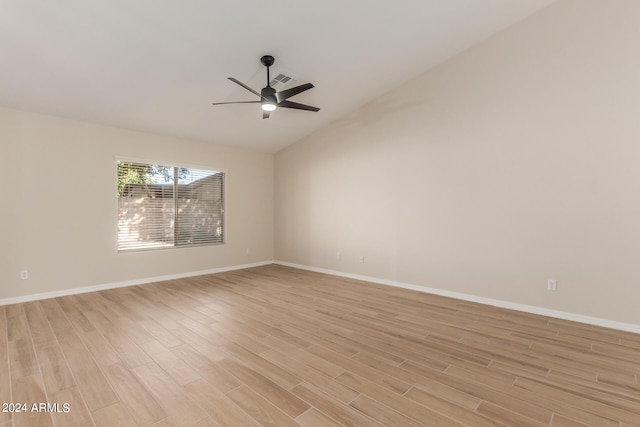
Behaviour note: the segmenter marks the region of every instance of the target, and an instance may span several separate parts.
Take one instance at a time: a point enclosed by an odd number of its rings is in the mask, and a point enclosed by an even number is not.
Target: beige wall
[[[266,261],[273,259],[273,155],[234,149],[169,137],[131,131],[6,109],[0,109],[0,149],[3,177],[0,217],[0,299],[164,276]],[[116,253],[117,216],[116,175],[115,156],[164,161],[177,164],[227,169],[227,243],[223,245],[129,253]],[[24,269],[29,269],[30,279],[21,281],[18,273]],[[251,248],[250,256],[246,254],[246,248]]]
[[[635,0],[576,0],[559,2],[357,111],[352,116],[278,153],[275,160],[276,216],[276,260],[384,279],[632,324],[640,324],[640,54],[640,2]],[[558,279],[558,292],[545,290],[549,278]]]

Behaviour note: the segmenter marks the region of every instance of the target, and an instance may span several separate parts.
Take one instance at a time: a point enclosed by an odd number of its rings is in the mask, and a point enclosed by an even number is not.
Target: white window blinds
[[[118,251],[144,250],[174,247],[217,244],[224,243],[224,202],[225,176],[224,172],[174,166],[118,161]]]

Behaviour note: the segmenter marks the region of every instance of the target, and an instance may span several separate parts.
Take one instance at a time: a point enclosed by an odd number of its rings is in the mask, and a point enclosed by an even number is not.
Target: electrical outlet
[[[338,252],[336,252],[336,260],[340,260],[341,258],[341,254],[338,250]]]
[[[247,255],[250,255],[251,253],[251,248],[247,247],[245,251],[246,256]]]
[[[28,270],[22,270],[20,273],[20,277],[23,281],[24,280],[28,279],[29,273],[28,275]]]
[[[364,256],[360,256],[359,261],[360,263],[364,263]]]
[[[552,291],[557,291],[557,280],[553,279],[549,279],[547,282],[547,290]]]

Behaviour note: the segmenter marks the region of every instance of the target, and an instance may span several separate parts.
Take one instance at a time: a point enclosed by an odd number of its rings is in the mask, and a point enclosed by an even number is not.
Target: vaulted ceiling
[[[0,0],[0,106],[209,142],[274,152],[329,124],[463,50],[547,6],[555,0],[405,0],[387,1],[355,0],[251,0],[233,1],[211,0],[114,0],[106,1],[60,0],[51,3],[40,0]],[[299,83],[312,82],[316,87],[290,100],[321,107],[320,113],[279,109],[264,121],[258,104],[211,106],[212,102],[255,100],[254,95],[226,79],[231,75],[259,91],[266,83],[266,72],[259,60],[266,53],[276,57],[271,76],[283,73]]]

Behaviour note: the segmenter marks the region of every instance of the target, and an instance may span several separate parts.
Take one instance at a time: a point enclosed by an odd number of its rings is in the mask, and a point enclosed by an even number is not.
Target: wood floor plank
[[[12,402],[10,384],[11,380],[9,368],[9,362],[8,341],[7,330],[6,309],[4,306],[0,306],[0,402]],[[11,414],[8,412],[0,412],[0,423],[10,422],[11,418]]]
[[[463,379],[474,378],[474,381],[481,382],[489,386],[493,386],[499,388],[512,385],[515,381],[517,377],[511,374],[488,369],[488,367],[480,367],[471,363],[459,362],[451,365],[445,372],[449,375]]]
[[[233,333],[224,326],[213,323],[206,327],[209,334],[214,333],[218,335],[216,342],[218,344],[228,344],[233,346],[238,345],[255,354],[258,354],[269,349],[269,347],[261,342],[251,337],[251,332],[242,334],[243,333]],[[184,324],[186,322],[180,322]]]
[[[47,392],[53,393],[68,389],[77,386],[68,367],[67,362],[52,330],[49,325],[48,320],[41,306],[38,302],[32,302],[24,305],[25,312],[31,333],[34,349]]]
[[[330,331],[318,331],[313,334],[314,338],[319,337],[332,342],[338,346],[349,348],[353,355],[365,351],[371,354],[387,360],[391,363],[398,365],[402,363],[405,359],[405,357],[382,350],[365,337],[356,333],[349,334],[347,337],[340,335]],[[326,346],[326,341],[322,344]],[[335,347],[331,348],[335,351]]]
[[[29,377],[40,373],[32,342],[28,337],[23,339],[16,339],[9,341],[8,346],[10,361],[10,366],[11,378]]]
[[[554,414],[551,425],[553,427],[586,427],[589,425],[576,421],[570,419],[557,414]]]
[[[417,385],[411,388],[404,396],[412,400],[419,402],[429,402],[431,398],[436,397],[440,400],[448,402],[455,407],[463,409],[472,412],[476,410],[482,400],[451,387],[434,381],[429,383],[428,385]]]
[[[502,405],[511,408],[516,408],[523,405],[519,402],[525,401],[538,407],[544,408],[577,420],[583,421],[589,425],[606,426],[616,426],[618,423],[610,418],[599,415],[597,410],[592,412],[590,403],[587,399],[580,401],[581,404],[570,406],[568,401],[558,394],[552,389],[543,387],[539,389],[532,387],[528,387],[519,383],[520,377],[510,392],[515,400],[516,405]],[[521,411],[525,413],[529,413],[526,405]],[[498,397],[502,399],[503,395]],[[486,400],[491,401],[488,397]]]
[[[72,371],[78,387],[82,394],[90,409],[93,410],[112,404],[119,400],[113,390],[101,371],[92,360],[85,358],[74,358],[71,363]]]
[[[401,368],[406,370],[416,376],[415,381],[422,386],[428,386],[432,381],[443,384],[480,399],[498,406],[508,408],[521,415],[531,418],[540,422],[544,422],[551,418],[552,410],[545,409],[545,405],[538,405],[534,404],[528,399],[523,398],[515,387],[511,386],[504,388],[499,388],[491,387],[478,381],[473,378],[460,378],[441,372],[430,370],[413,363],[408,362],[403,364]]]
[[[65,427],[92,426],[93,422],[89,411],[85,404],[79,391],[76,387],[57,391],[49,394],[48,400],[56,406],[51,414],[55,427]]]
[[[370,398],[365,395],[361,395],[348,404],[352,407],[356,409],[360,412],[379,422],[384,425],[391,426],[397,426],[416,427],[425,426],[426,424],[418,422],[387,406],[380,403],[380,402]]]
[[[477,409],[476,412],[489,418],[500,422],[507,426],[514,425],[525,427],[537,427],[548,426],[548,423],[541,423],[518,413],[505,408],[505,407],[486,402],[482,402]]]
[[[104,332],[103,335],[106,340],[114,349],[122,360],[130,367],[135,367],[146,364],[151,362],[151,358],[122,332],[109,330],[108,332]]]
[[[151,427],[177,427],[179,426],[179,422],[169,417],[164,419],[150,425],[148,426]],[[196,423],[199,425],[200,423],[201,422]]]
[[[95,327],[89,320],[82,311],[74,310],[75,311],[65,312],[67,318],[70,322],[75,330],[81,335],[90,332],[95,331]]]
[[[272,363],[256,354],[239,345],[233,343],[225,347],[228,352],[234,357],[243,363],[276,383],[285,389],[289,389],[302,381],[288,370]]]
[[[377,334],[372,331],[362,332],[357,340],[376,347],[392,354],[396,354],[406,360],[414,361],[437,370],[444,370],[457,360],[452,355],[448,355],[444,353],[430,349],[426,346],[419,347],[412,343],[398,342],[383,334]]]
[[[5,307],[8,338],[9,342],[28,338],[30,334],[26,316],[24,312],[24,304],[14,304]]]
[[[217,360],[212,360],[205,356],[207,351],[199,351],[186,344],[184,344],[173,348],[170,350],[182,360],[193,368],[197,372],[199,376],[210,384],[216,389],[223,393],[227,392],[243,384],[228,371],[218,365]]]
[[[235,403],[225,395],[217,390],[204,380],[197,380],[183,387],[188,396],[202,408],[208,415],[213,420],[222,426],[240,426],[255,427],[259,426],[258,422],[245,412]]]
[[[35,350],[37,355],[40,368],[47,392],[52,393],[75,387],[76,383],[67,364],[67,361],[62,352],[57,342],[49,344],[36,344]]]
[[[193,427],[221,427],[220,424],[217,423],[210,419],[206,419],[201,422],[194,425]],[[159,425],[155,427],[163,427]]]
[[[139,425],[147,425],[167,417],[167,415],[164,410],[128,367],[122,363],[115,363],[104,368],[105,374],[118,396],[120,400],[135,423]]]
[[[341,424],[348,427],[371,426],[381,426],[382,424],[367,416],[361,413],[356,409],[343,404],[310,384],[303,383],[291,389],[293,393],[332,419]]]
[[[152,360],[168,374],[178,384],[183,385],[201,378],[200,374],[187,363],[169,349],[159,342],[142,344],[142,347]]]
[[[359,375],[366,378],[371,378],[374,382],[395,392],[401,394],[405,393],[410,387],[410,384],[397,378],[375,369],[356,360],[343,357],[326,348],[317,345],[305,350],[317,356],[325,359],[341,367],[345,370]]]
[[[183,341],[166,329],[156,322],[152,320],[145,320],[136,322],[157,340],[162,343],[165,347],[170,348],[179,345],[183,344]]]
[[[73,311],[80,311],[81,309],[77,303],[77,295],[68,295],[66,296],[59,297],[55,299],[58,304],[63,312],[67,313]],[[93,309],[93,307],[86,307],[89,310]],[[87,310],[85,313],[89,312]]]
[[[283,412],[293,418],[297,417],[309,409],[309,405],[299,399],[272,381],[255,371],[231,359],[227,359],[222,361],[218,362],[219,366],[236,377],[239,381],[248,386]]]
[[[204,419],[206,415],[198,406],[185,395],[181,387],[171,379],[171,377],[159,367],[153,364],[147,364],[132,369],[136,375],[172,419],[179,422],[179,426],[190,426]]]
[[[418,403],[403,396],[398,395],[378,385],[367,379],[351,373],[347,372],[336,378],[336,380],[373,399],[379,402],[380,405],[386,406],[407,415],[417,422],[436,425],[452,425],[450,426],[463,425],[456,420]]]
[[[486,417],[476,412],[477,408],[481,402],[471,407],[467,407],[453,403],[449,393],[445,393],[441,395],[430,393],[421,388],[415,387],[405,394],[405,397],[431,409],[441,414],[451,418],[466,425],[477,427],[492,427],[503,426],[503,424],[497,421]]]
[[[32,377],[40,374],[40,372],[33,344],[32,337],[24,310],[24,304],[9,305],[6,310],[6,323],[8,342],[9,370],[12,380],[24,377]]]
[[[297,422],[304,427],[342,427],[343,425],[335,421],[314,408],[312,408],[306,412],[295,419]]]
[[[85,345],[99,366],[103,367],[112,365],[121,361],[119,354],[117,352],[110,344],[101,333],[94,329],[83,333],[80,336]]]
[[[290,351],[286,353],[288,356],[305,365],[311,367],[320,372],[332,378],[337,376],[344,372],[345,368],[324,358],[304,349],[298,349],[295,351]],[[338,353],[335,357],[341,357]],[[261,354],[265,354],[268,352],[264,352]]]
[[[43,312],[47,318],[49,326],[58,340],[68,334],[74,334],[72,327],[64,312],[60,307],[55,299],[46,299],[39,302]]]
[[[571,408],[575,408],[582,412],[579,419],[580,420],[584,419],[589,413],[602,419],[600,422],[603,425],[608,424],[609,420],[614,424],[621,421],[633,423],[640,422],[640,407],[629,402],[626,404],[624,409],[612,406],[607,402],[600,401],[597,397],[591,398],[588,392],[579,391],[578,387],[568,383],[559,387],[552,383],[518,378],[516,382],[516,387],[525,389],[539,395],[546,395],[552,397],[554,401],[559,402],[564,406],[555,410],[558,414],[564,414]]]
[[[111,427],[115,426],[122,427],[137,427],[137,425],[129,414],[124,406],[121,402],[119,402],[114,404],[107,406],[92,412],[92,414],[96,427]]]
[[[50,413],[45,411],[33,410],[33,404],[38,405],[41,403],[47,403],[47,399],[43,384],[40,375],[33,375],[12,378],[11,384],[12,390],[12,398],[11,402],[24,405],[24,409],[12,413],[13,417],[13,423],[15,427],[46,427],[53,426],[53,422]]]
[[[118,398],[90,353],[78,335],[72,330],[67,330],[63,336],[59,337],[59,343],[66,358],[75,381],[89,408],[92,411],[117,402]]]
[[[275,350],[269,350],[261,354],[262,357],[282,367],[287,367],[297,376],[303,380],[335,398],[343,403],[348,403],[357,397],[358,393],[351,389],[334,380],[334,375],[327,374],[322,370],[316,368],[313,364],[309,364],[300,357],[303,353],[296,353],[287,355]],[[339,374],[343,373],[344,369],[340,369]]]
[[[55,336],[49,326],[48,321],[39,303],[37,302],[24,303],[24,309],[34,346],[41,346],[54,344],[56,341]]]
[[[263,426],[268,427],[279,427],[296,426],[297,424],[294,420],[281,411],[247,386],[243,385],[227,393],[227,396]]]

